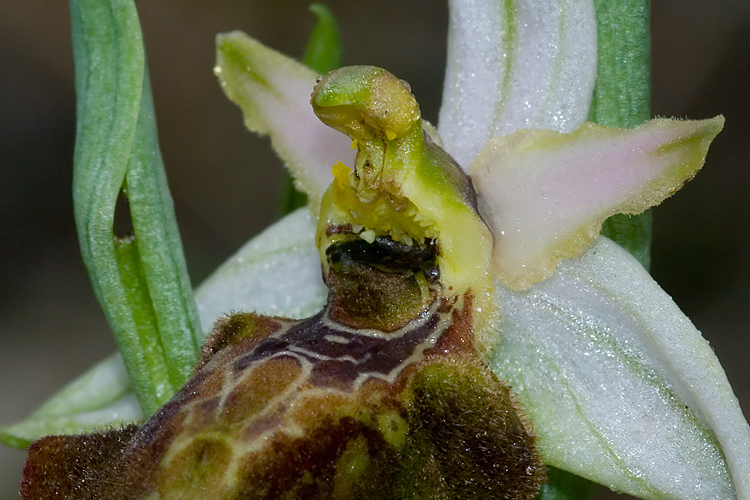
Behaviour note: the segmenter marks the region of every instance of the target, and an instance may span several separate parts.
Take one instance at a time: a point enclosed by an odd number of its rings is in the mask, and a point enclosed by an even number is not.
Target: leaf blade
[[[161,162],[158,148],[141,32],[134,3],[127,0],[70,0],[75,62],[78,119],[74,160],[74,181],[73,190],[76,222],[82,254],[95,292],[122,352],[140,402],[146,413],[155,412],[189,376],[193,360],[197,357],[197,316]],[[123,244],[113,233],[116,201],[125,186],[135,202],[129,208],[136,234],[133,244]],[[132,183],[140,176],[150,177],[146,183]],[[147,356],[147,348],[162,352]],[[166,353],[181,353],[176,357]]]

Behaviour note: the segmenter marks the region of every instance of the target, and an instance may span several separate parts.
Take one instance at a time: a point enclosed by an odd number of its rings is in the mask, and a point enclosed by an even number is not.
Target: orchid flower
[[[451,1],[448,64],[438,129],[423,123],[425,136],[452,156],[473,180],[479,213],[489,229],[491,273],[480,277],[463,256],[482,241],[462,241],[463,224],[438,232],[446,240],[442,257],[449,282],[459,289],[470,278],[479,299],[476,308],[496,311],[482,327],[485,360],[498,378],[511,386],[533,428],[544,463],[642,498],[750,498],[750,430],[716,357],[695,328],[632,255],[599,233],[604,219],[616,213],[639,213],[673,193],[702,166],[709,143],[722,127],[722,118],[695,122],[658,119],[635,129],[611,129],[588,123],[597,75],[597,18],[591,0],[498,2],[455,0]],[[217,38],[217,74],[227,95],[242,108],[248,129],[270,136],[272,144],[310,200],[310,208],[296,211],[249,242],[195,292],[204,331],[230,309],[294,318],[310,316],[325,307],[327,288],[321,279],[315,219],[326,207],[325,190],[348,175],[348,167],[356,165],[355,148],[364,146],[321,123],[309,103],[318,74],[237,31]],[[133,422],[141,417],[120,357],[102,363],[23,422],[3,428],[5,439],[24,443],[51,432],[80,433],[91,426]],[[357,229],[365,241],[372,238],[378,228],[369,221]],[[420,179],[409,198],[434,189],[429,180]],[[456,221],[455,212],[448,210],[431,217],[436,221]],[[401,130],[382,129],[388,141],[401,140]]]
[[[570,2],[561,7],[543,2],[521,2],[507,11],[494,2],[451,2],[448,65],[438,132],[444,148],[473,176],[481,212],[494,234],[495,301],[500,315],[490,366],[516,390],[532,421],[546,463],[643,498],[707,498],[748,496],[749,429],[715,357],[699,333],[631,255],[602,236],[591,242],[607,216],[620,212],[636,213],[661,201],[694,174],[673,169],[690,161],[663,156],[676,141],[703,141],[717,133],[719,124],[655,120],[628,133],[586,125],[596,73],[596,23],[591,2]],[[316,74],[241,34],[219,36],[217,73],[228,96],[242,108],[248,128],[271,137],[271,142],[315,207],[331,179],[330,164],[355,162],[347,140],[320,126],[307,106],[307,92]],[[251,242],[204,284],[198,293],[200,314],[210,316],[253,300],[253,310],[305,315],[323,306],[326,292],[318,280],[316,255],[302,237],[307,223],[307,241],[312,242],[313,222],[305,212],[294,214]],[[285,278],[263,296],[250,299],[248,291],[283,273]],[[558,260],[577,255],[588,246],[582,256],[564,261],[552,275]]]

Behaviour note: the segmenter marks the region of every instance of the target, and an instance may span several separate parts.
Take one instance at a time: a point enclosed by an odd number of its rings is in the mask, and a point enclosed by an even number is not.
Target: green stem
[[[165,402],[189,377],[198,352],[199,323],[159,149],[141,32],[136,10],[132,0],[70,0],[75,67],[78,120],[74,158],[74,181],[73,190],[76,222],[83,259],[89,273],[95,293],[108,319],[144,413],[149,415]],[[116,201],[121,194],[128,200],[134,237],[118,239],[113,232]]]
[[[629,128],[642,124],[650,118],[650,55],[649,0],[594,0],[596,10],[598,33],[598,60],[597,79],[588,120],[607,126]],[[650,210],[636,216],[616,215],[606,221],[601,233],[612,239],[629,251],[648,269],[650,264],[652,214]]]

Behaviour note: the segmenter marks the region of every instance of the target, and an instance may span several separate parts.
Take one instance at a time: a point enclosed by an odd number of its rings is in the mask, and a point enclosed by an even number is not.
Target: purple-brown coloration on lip
[[[305,364],[310,372],[310,380],[313,385],[323,387],[334,387],[350,392],[367,379],[372,377],[393,381],[406,362],[416,362],[424,350],[434,346],[438,339],[449,325],[450,320],[436,304],[409,325],[395,332],[387,333],[370,330],[355,330],[336,323],[329,318],[327,308],[317,315],[280,329],[276,333],[262,341],[251,351],[238,358],[233,364],[234,373],[242,371],[263,359],[292,356]]]
[[[25,472],[24,500],[49,497],[50,488],[65,492],[63,500],[105,498],[116,500],[186,498],[268,499],[275,498],[406,498],[418,492],[432,498],[496,498],[496,491],[513,492],[505,498],[533,498],[545,472],[533,445],[533,437],[520,417],[508,389],[478,360],[474,348],[469,294],[460,309],[444,300],[437,300],[411,327],[395,332],[359,331],[333,322],[325,313],[300,321],[241,314],[222,320],[207,345],[215,346],[200,364],[193,379],[141,429],[132,427],[102,435],[53,437],[40,441],[31,449]],[[51,464],[48,457],[56,457],[58,465]],[[48,475],[57,479],[40,481]]]

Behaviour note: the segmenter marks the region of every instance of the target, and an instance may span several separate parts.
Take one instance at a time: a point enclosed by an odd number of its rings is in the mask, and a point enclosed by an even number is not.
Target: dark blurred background
[[[21,419],[69,380],[115,349],[83,268],[74,231],[70,186],[75,124],[73,78],[67,1],[25,0],[21,2],[0,2],[0,235],[0,424]],[[654,115],[702,118],[724,113],[727,125],[712,146],[705,169],[675,197],[656,209],[653,274],[711,342],[746,412],[750,413],[750,369],[746,358],[750,349],[750,45],[750,3],[745,0],[656,0],[652,6]],[[138,2],[146,42],[162,148],[193,282],[197,285],[241,244],[276,219],[281,169],[267,142],[244,131],[239,110],[225,99],[212,73],[214,36],[220,32],[241,29],[284,53],[300,57],[314,20],[304,0],[153,0]],[[429,0],[362,2],[331,0],[327,2],[338,16],[345,44],[345,63],[381,65],[410,83],[427,119],[436,122],[445,62],[446,3]],[[16,498],[24,452],[0,447],[0,498]]]

